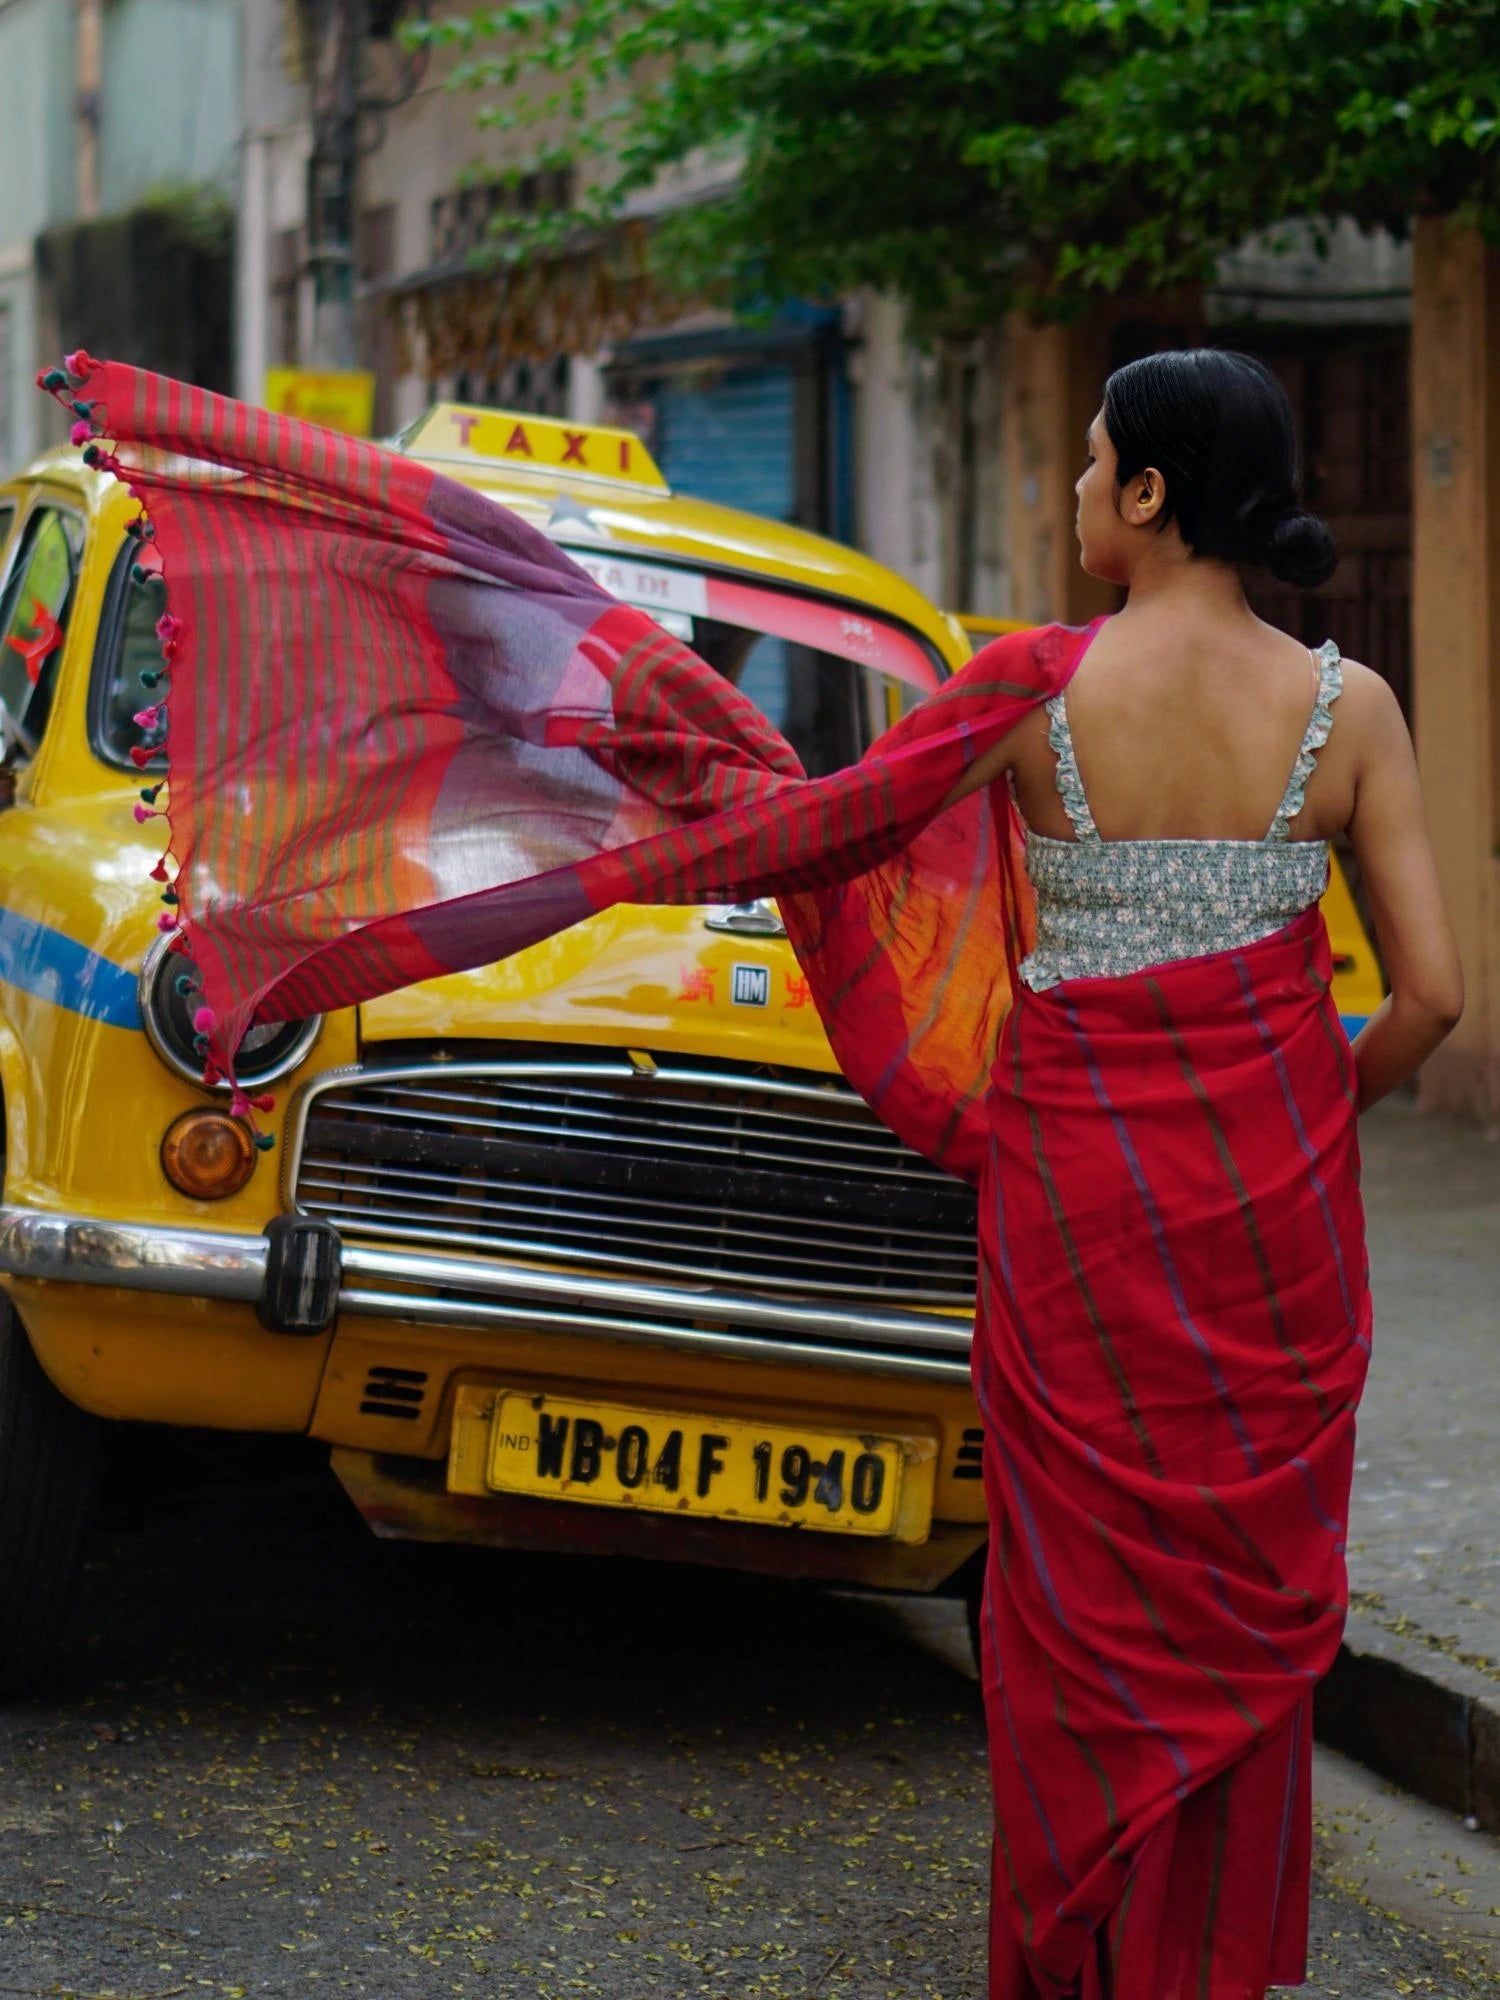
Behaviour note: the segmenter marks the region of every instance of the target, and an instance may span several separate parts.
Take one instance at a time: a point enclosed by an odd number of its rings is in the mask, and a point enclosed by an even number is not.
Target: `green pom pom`
[[[42,386],[49,391],[56,391],[68,386],[68,377],[64,371],[54,367],[43,375]]]
[[[83,454],[84,463],[91,468],[97,466],[103,454],[99,446],[91,444],[84,449]]]
[[[142,685],[149,689],[153,689],[159,684],[163,677],[163,671],[151,669],[141,671],[138,677]]]
[[[131,564],[131,580],[139,586],[143,586],[151,580],[151,572],[138,563]]]
[[[257,1151],[266,1152],[273,1150],[276,1142],[273,1135],[264,1133],[255,1133],[252,1138]]]

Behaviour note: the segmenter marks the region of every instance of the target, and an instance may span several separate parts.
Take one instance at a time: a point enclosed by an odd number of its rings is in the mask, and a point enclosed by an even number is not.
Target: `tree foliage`
[[[417,31],[460,52],[454,82],[482,93],[481,121],[532,135],[535,162],[576,167],[577,208],[510,233],[504,254],[527,257],[578,226],[606,224],[687,169],[720,173],[714,195],[669,210],[654,229],[655,260],[686,292],[727,285],[738,299],[836,295],[865,284],[901,295],[929,327],[974,325],[1013,305],[1062,313],[1103,291],[1158,290],[1206,278],[1224,249],[1294,218],[1344,218],[1401,229],[1413,212],[1457,212],[1500,234],[1500,9],[1485,0],[520,0]]]

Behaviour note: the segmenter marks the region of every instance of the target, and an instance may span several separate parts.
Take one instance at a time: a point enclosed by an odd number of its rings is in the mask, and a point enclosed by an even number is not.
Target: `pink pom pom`
[[[164,911],[157,917],[157,928],[163,932],[175,932],[178,927],[178,918],[169,911]]]
[[[211,1034],[217,1023],[217,1016],[211,1008],[205,1006],[197,1009],[193,1016],[193,1026],[196,1033]]]
[[[155,629],[158,640],[165,645],[176,639],[183,630],[182,620],[171,613],[166,611],[158,620]]]
[[[71,444],[75,446],[81,446],[90,441],[94,434],[91,424],[83,420],[79,420],[72,425],[69,435]]]
[[[154,728],[159,719],[161,711],[161,704],[155,704],[135,713],[132,719],[135,724],[144,730]]]
[[[252,1108],[249,1097],[241,1090],[237,1088],[231,1094],[229,1109],[232,1116],[244,1118],[249,1116]]]
[[[134,817],[137,824],[143,824],[152,819],[163,816],[160,812],[148,808],[142,804],[138,803],[133,807]],[[165,879],[165,872],[160,879]]]

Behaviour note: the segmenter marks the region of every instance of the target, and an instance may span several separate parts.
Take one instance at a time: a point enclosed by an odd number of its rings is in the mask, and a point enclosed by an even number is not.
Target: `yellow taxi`
[[[976,1232],[973,1197],[881,1128],[840,1077],[773,905],[613,910],[500,964],[408,989],[344,1014],[253,1031],[238,1058],[243,1081],[276,1090],[275,1150],[260,1154],[199,1074],[181,961],[162,951],[150,829],[137,823],[136,712],[149,704],[163,589],[124,532],[131,508],[121,487],[60,450],[0,486],[0,1124],[5,1149],[0,1274],[0,1687],[34,1681],[55,1641],[84,1534],[98,1420],[314,1437],[377,1534],[672,1559],[901,1591],[964,1589],[985,1538],[980,1425],[967,1381]],[[637,437],[516,414],[437,406],[397,446],[506,503],[557,539],[614,594],[648,609],[763,706],[815,773],[839,767],[969,655],[963,627],[872,560],[808,533],[671,493]],[[1376,964],[1337,870],[1329,894],[1343,1010],[1359,1018],[1379,1001]]]

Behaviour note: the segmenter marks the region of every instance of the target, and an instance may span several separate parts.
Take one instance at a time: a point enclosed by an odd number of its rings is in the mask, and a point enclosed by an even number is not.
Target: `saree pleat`
[[[77,357],[74,370],[116,468],[146,508],[168,582],[169,779],[137,816],[164,814],[174,879],[163,923],[199,967],[212,1063],[226,1073],[246,1025],[334,1007],[511,954],[619,901],[669,904],[776,894],[837,1058],[852,1083],[904,1141],[979,1186],[981,1239],[974,1364],[992,1528],[982,1658],[997,1811],[990,2000],[1248,2000],[1300,1976],[1308,1910],[1310,1691],[1335,1654],[1345,1610],[1344,1527],[1370,1324],[1349,1051],[1330,998],[1330,954],[1318,911],[1243,951],[1025,994],[1016,971],[1035,934],[1018,817],[1003,783],[943,807],[971,762],[1068,681],[1092,633],[1053,627],[996,641],[849,769],[815,782],[753,705],[647,617],[612,600],[538,530],[427,467],[137,371]]]
[[[1350,1059],[1331,1009],[1327,937],[1317,910],[1251,947],[1122,979],[1078,981],[1019,998],[1003,1029],[990,1100],[990,1152],[980,1191],[982,1286],[973,1371],[986,1431],[986,1485],[992,1528],[983,1664],[998,1825],[992,2000],[1115,1994],[1130,2000],[1243,2000],[1301,1976],[1309,1847],[1308,1700],[1338,1648],[1346,1606],[1345,1537],[1357,1405],[1369,1359],[1370,1323]]]

